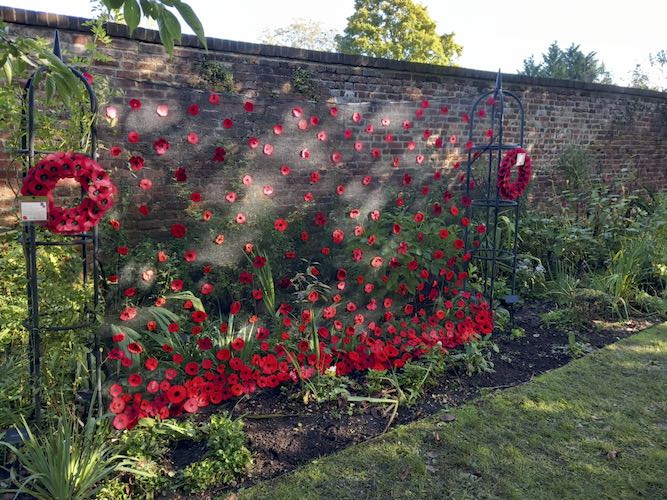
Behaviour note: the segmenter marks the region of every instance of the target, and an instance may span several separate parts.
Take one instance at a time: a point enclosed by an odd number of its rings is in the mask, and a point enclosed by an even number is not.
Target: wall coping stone
[[[386,59],[261,44],[206,37],[209,51],[296,60],[311,63],[331,64],[435,75],[439,76],[494,81],[496,77],[495,72]],[[658,91],[578,81],[526,76],[502,73],[503,82],[516,85],[549,87],[616,94],[620,96],[638,96],[667,100],[667,92]],[[65,30],[89,34],[89,29],[83,24],[90,19],[78,17],[32,11],[0,5],[0,19],[7,23]],[[154,44],[160,44],[159,31],[142,28],[137,28],[131,37],[125,24],[106,23],[106,31],[110,36]],[[196,36],[185,34],[176,46],[203,49]]]

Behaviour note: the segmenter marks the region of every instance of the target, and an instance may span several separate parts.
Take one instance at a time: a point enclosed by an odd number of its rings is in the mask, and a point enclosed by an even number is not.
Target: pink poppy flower
[[[236,201],[236,198],[237,196],[235,192],[230,192],[226,194],[225,199],[230,203],[232,203]]]
[[[318,116],[314,115],[309,118],[309,121],[312,126],[318,126],[320,121]]]
[[[302,150],[301,149],[300,154],[301,158],[305,159],[309,159],[310,157],[310,153],[309,149],[306,148]]]
[[[407,149],[411,151],[415,149],[416,147],[416,143],[413,141],[409,141],[406,146]]]
[[[308,127],[308,122],[304,119],[302,119],[298,121],[297,126],[301,131],[306,130]]]
[[[457,136],[455,135],[451,135],[449,138],[449,143],[453,145],[457,143]]]
[[[245,214],[241,213],[238,213],[235,219],[236,223],[241,224],[245,224],[246,220],[246,218]]]
[[[105,109],[105,115],[108,119],[112,120],[116,118],[117,118],[117,110],[118,109],[113,106],[107,106]]]
[[[340,152],[336,151],[335,151],[331,154],[331,158],[332,162],[336,163],[340,163],[342,160],[342,156]]]
[[[329,111],[331,117],[337,117],[338,112],[338,108],[336,107],[331,107]]]
[[[314,196],[310,191],[303,196],[305,202],[313,202],[314,200]]]
[[[280,171],[281,175],[285,176],[289,175],[291,170],[289,166],[285,165],[284,165],[280,167]]]
[[[351,139],[353,135],[353,133],[350,129],[346,129],[343,134],[345,139]]]
[[[423,109],[417,109],[415,112],[415,117],[419,119],[423,117],[424,113]]]
[[[282,125],[278,124],[277,124],[273,126],[273,131],[275,135],[280,135],[283,133],[283,129]]]
[[[242,179],[242,183],[246,186],[247,186],[251,185],[253,180],[251,176],[249,175],[245,175]]]
[[[250,137],[248,140],[248,145],[251,149],[255,149],[259,146],[260,142],[258,138],[254,137]]]
[[[345,190],[345,186],[343,185],[338,185],[336,189],[336,194],[340,196],[344,194]]]
[[[363,143],[359,141],[356,141],[354,145],[354,149],[358,152],[362,151],[363,147]]]
[[[352,120],[357,123],[358,123],[361,121],[362,117],[361,113],[357,112],[354,112],[352,116]]]
[[[300,107],[296,107],[292,109],[292,115],[295,117],[301,117],[303,112],[301,108]]]
[[[422,100],[421,103],[421,108],[428,108],[429,106],[429,101],[427,100]]]
[[[317,134],[317,139],[321,141],[325,141],[327,139],[327,135],[325,131],[319,131]]]
[[[416,156],[416,163],[418,164],[422,164],[425,158],[424,155],[420,154]]]
[[[215,105],[219,104],[220,100],[220,96],[216,93],[211,93],[209,96],[209,103]]]
[[[190,250],[186,250],[184,254],[184,260],[187,262],[193,262],[195,261],[197,256],[197,252],[195,250],[191,249]]]
[[[310,173],[310,182],[313,183],[317,183],[320,181],[321,177],[319,173],[320,172],[314,171]]]
[[[377,148],[373,148],[372,152],[372,156],[377,159],[378,158],[381,156],[381,153],[379,149]]]
[[[398,157],[394,157],[393,160],[392,165],[394,168],[398,168],[400,165],[400,158]]]
[[[163,138],[159,138],[154,142],[153,147],[157,155],[163,155],[166,153],[170,146],[169,142],[167,140]]]
[[[365,176],[362,180],[362,185],[367,186],[371,183],[372,179],[371,176]]]
[[[199,136],[194,132],[189,132],[186,137],[188,143],[193,144],[193,145],[198,143],[199,141]]]
[[[265,144],[263,149],[263,153],[266,155],[272,155],[274,148],[271,144]]]
[[[264,195],[269,196],[271,196],[272,195],[274,191],[272,186],[268,185],[264,185],[262,189]]]
[[[365,128],[365,132],[370,134],[374,132],[374,128],[372,124],[368,124]]]
[[[143,190],[148,190],[152,188],[152,181],[149,179],[142,179],[139,184],[140,188]]]
[[[169,111],[169,107],[165,104],[159,104],[156,109],[156,113],[161,117],[165,117],[168,115]]]

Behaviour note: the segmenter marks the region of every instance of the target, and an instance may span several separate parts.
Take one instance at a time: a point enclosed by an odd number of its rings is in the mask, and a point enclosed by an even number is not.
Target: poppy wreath
[[[499,168],[498,173],[497,184],[500,196],[505,199],[511,200],[515,200],[523,194],[530,180],[531,170],[531,160],[526,151],[522,148],[516,148],[507,152],[502,159]],[[512,182],[510,177],[512,168],[516,165],[517,157],[521,153],[525,154],[524,164],[518,167],[518,176],[516,181]]]
[[[44,226],[51,232],[62,234],[72,234],[89,231],[97,225],[105,212],[113,206],[113,200],[116,190],[107,173],[98,163],[86,155],[74,152],[55,152],[47,155],[29,170],[22,183],[21,194],[25,196],[48,196],[48,219]],[[52,192],[59,180],[73,177],[81,185],[87,196],[83,198],[80,204],[71,208],[65,208],[55,205]]]

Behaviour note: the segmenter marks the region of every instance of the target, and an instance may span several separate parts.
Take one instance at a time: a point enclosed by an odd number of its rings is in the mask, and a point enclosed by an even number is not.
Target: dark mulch
[[[369,439],[382,433],[390,417],[378,406],[359,404],[350,412],[347,403],[306,404],[296,397],[296,389],[264,391],[236,404],[232,410],[232,416],[243,418],[250,448],[254,456],[254,465],[244,480],[235,487],[244,487],[288,472],[319,457],[331,454],[343,448]],[[537,375],[565,364],[572,359],[568,351],[568,332],[562,329],[545,327],[540,320],[539,314],[553,309],[554,305],[547,303],[532,303],[518,307],[515,315],[516,325],[525,329],[525,336],[515,339],[505,334],[494,335],[493,340],[499,347],[499,353],[493,355],[494,372],[470,376],[451,370],[441,377],[413,407],[402,406],[392,425],[403,424],[432,414],[441,410],[461,405],[478,395],[483,390],[503,389],[523,383]],[[591,351],[626,337],[655,323],[649,320],[635,320],[605,328],[594,327],[593,323],[576,327],[577,340]],[[192,450],[187,450],[187,455],[196,459]],[[219,495],[230,489],[215,491]],[[199,494],[196,498],[207,498]]]

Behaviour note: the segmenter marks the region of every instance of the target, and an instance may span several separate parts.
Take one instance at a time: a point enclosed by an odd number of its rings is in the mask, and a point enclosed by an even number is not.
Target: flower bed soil
[[[288,472],[319,457],[331,454],[350,445],[362,442],[383,433],[390,417],[377,405],[357,404],[350,415],[348,404],[344,401],[307,405],[297,396],[297,386],[286,391],[277,389],[262,392],[227,408],[233,416],[243,418],[250,449],[254,456],[254,463],[249,473],[240,484],[211,492],[211,498]],[[568,363],[572,359],[568,352],[568,333],[563,329],[547,327],[541,324],[539,314],[552,309],[553,304],[535,303],[522,306],[516,310],[516,326],[525,328],[525,337],[513,339],[503,334],[494,334],[492,340],[498,344],[500,352],[493,355],[494,372],[469,376],[451,369],[443,376],[411,407],[401,406],[392,426],[423,418],[447,408],[459,406],[479,395],[482,389],[490,390],[507,388],[526,382],[535,376]],[[614,324],[604,328],[595,327],[592,322],[589,327],[577,328],[577,341],[586,343],[590,350],[600,348],[630,335],[653,324],[650,320],[643,319]],[[171,458],[174,466],[179,468],[201,458],[202,450],[194,446],[182,446],[176,445]],[[191,497],[175,495],[169,498],[210,498],[199,494]]]

